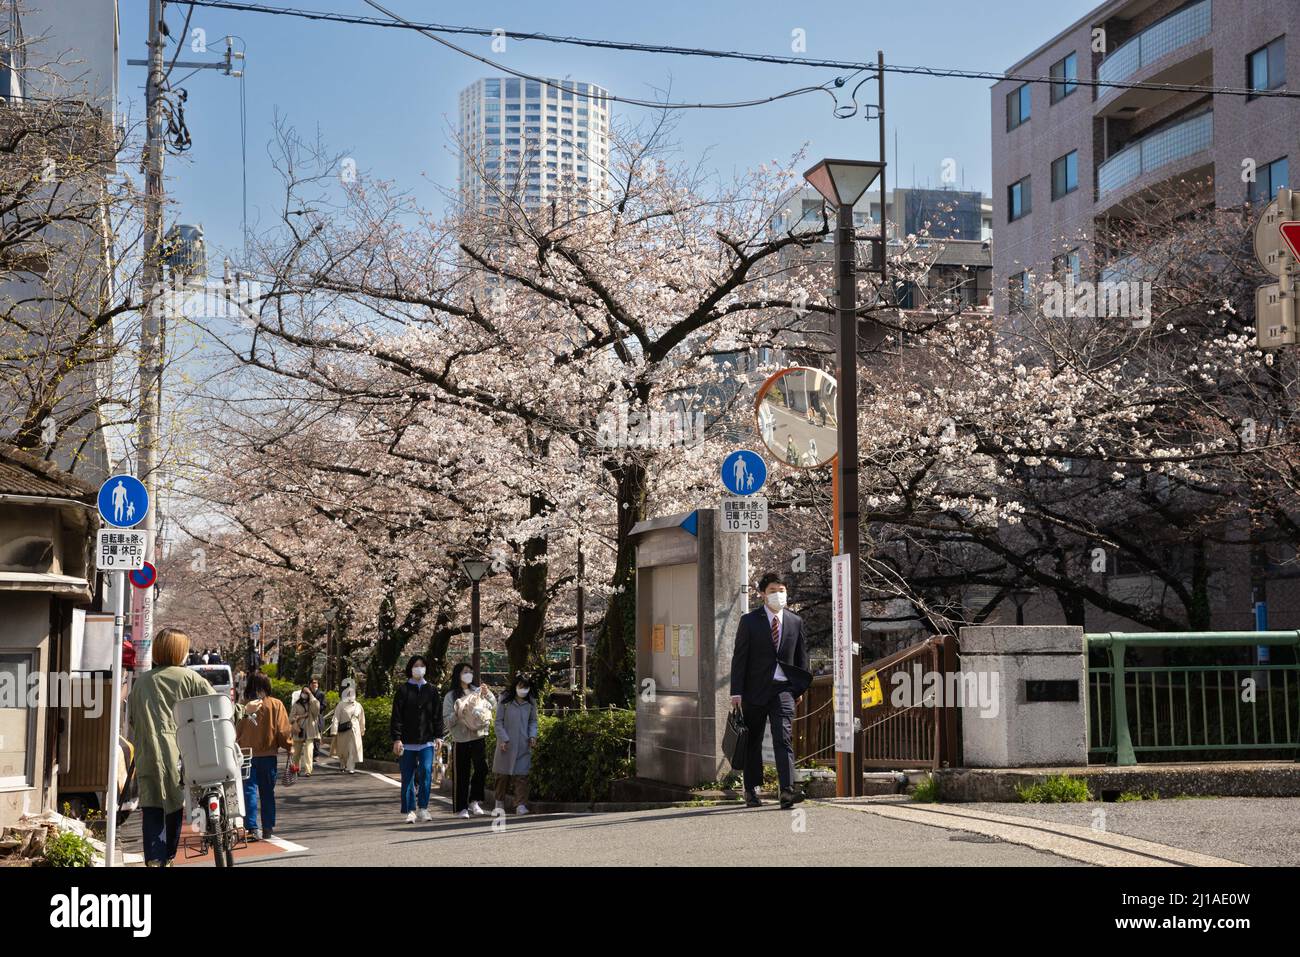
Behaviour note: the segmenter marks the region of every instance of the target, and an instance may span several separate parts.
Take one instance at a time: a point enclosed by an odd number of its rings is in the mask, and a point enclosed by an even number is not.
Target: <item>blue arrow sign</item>
[[[721,470],[722,481],[727,490],[736,495],[751,495],[756,493],[762,488],[767,476],[767,468],[762,458],[756,453],[742,448],[732,453],[724,460]]]
[[[698,536],[698,510],[692,512],[680,523],[680,527],[693,536]]]
[[[104,482],[98,493],[98,510],[103,521],[109,525],[121,528],[133,527],[143,520],[149,509],[149,495],[144,485],[132,475],[114,475]]]

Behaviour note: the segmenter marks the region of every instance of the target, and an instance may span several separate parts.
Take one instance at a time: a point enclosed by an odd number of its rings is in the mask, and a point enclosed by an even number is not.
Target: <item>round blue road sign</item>
[[[150,562],[145,562],[143,568],[138,570],[132,570],[129,574],[129,578],[131,582],[135,587],[143,589],[153,586],[157,578],[156,568]]]
[[[104,522],[115,527],[124,528],[133,527],[143,520],[149,509],[149,496],[144,484],[131,475],[122,474],[113,476],[103,483],[98,494],[98,510]]]
[[[757,493],[765,483],[767,472],[765,461],[756,453],[745,448],[732,453],[724,460],[721,471],[722,480],[725,487],[734,495],[749,495]]]

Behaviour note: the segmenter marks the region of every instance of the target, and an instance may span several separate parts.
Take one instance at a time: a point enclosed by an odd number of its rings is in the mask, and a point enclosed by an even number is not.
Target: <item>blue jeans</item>
[[[276,821],[275,788],[277,773],[277,755],[252,757],[249,778],[243,782],[246,810],[245,826],[247,830],[256,830],[260,828],[273,831]],[[259,826],[259,809],[261,813]]]
[[[431,746],[420,750],[403,750],[399,763],[401,775],[402,795],[402,813],[408,813],[420,809],[427,809],[429,804],[434,750]]]
[[[168,861],[175,857],[178,847],[182,818],[182,809],[167,814],[159,807],[142,807],[142,824],[144,855],[146,861]]]

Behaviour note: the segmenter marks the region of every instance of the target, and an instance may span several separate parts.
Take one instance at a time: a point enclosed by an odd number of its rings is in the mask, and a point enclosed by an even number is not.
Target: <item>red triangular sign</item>
[[[1279,224],[1279,229],[1284,241],[1289,248],[1293,257],[1300,261],[1300,221],[1287,221]]]

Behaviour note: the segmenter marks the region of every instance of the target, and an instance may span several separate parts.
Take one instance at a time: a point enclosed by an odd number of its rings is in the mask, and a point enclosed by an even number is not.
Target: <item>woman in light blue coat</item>
[[[504,810],[508,802],[514,802],[516,814],[527,814],[528,784],[532,752],[538,737],[538,711],[536,703],[536,684],[524,672],[518,672],[512,685],[503,696],[496,713],[495,728],[497,744],[493,767],[496,776],[495,805],[498,810]]]

